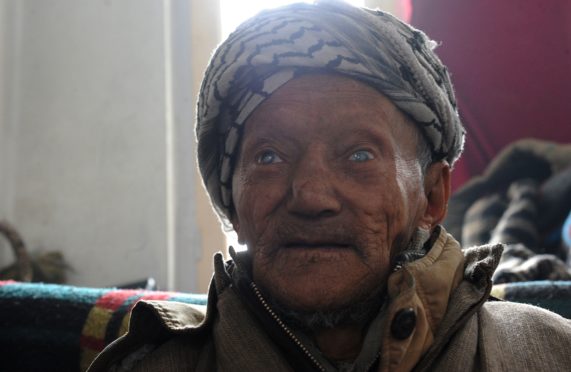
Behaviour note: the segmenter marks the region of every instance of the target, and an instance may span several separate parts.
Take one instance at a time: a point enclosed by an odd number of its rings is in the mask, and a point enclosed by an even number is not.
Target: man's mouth
[[[352,249],[351,245],[343,243],[336,242],[320,241],[293,241],[287,243],[283,245],[284,248],[289,249]]]
[[[349,231],[346,226],[316,226],[304,227],[293,224],[289,224],[287,229],[278,229],[275,234],[276,240],[272,241],[275,252],[280,251],[284,253],[304,252],[308,253],[333,254],[346,254],[350,252],[356,253],[360,256],[360,246],[359,241],[354,234]]]

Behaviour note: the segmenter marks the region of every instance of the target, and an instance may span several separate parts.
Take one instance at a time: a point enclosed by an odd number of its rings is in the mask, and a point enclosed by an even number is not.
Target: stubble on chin
[[[331,309],[299,310],[294,309],[280,301],[275,297],[266,292],[266,299],[272,308],[284,322],[294,329],[298,329],[309,332],[313,332],[326,329],[332,329],[341,326],[345,326],[354,325],[363,326],[371,321],[379,311],[385,300],[384,293],[384,288],[381,287],[365,298],[356,301],[352,301]]]

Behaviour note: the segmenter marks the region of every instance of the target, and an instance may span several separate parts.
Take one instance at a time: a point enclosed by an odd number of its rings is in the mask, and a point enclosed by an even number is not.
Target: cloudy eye
[[[368,161],[374,159],[374,158],[373,154],[369,151],[363,150],[358,150],[350,155],[349,160],[357,162],[363,162]]]
[[[267,164],[278,163],[282,161],[282,160],[275,152],[270,150],[267,150],[263,152],[257,157],[257,163],[262,164]]]

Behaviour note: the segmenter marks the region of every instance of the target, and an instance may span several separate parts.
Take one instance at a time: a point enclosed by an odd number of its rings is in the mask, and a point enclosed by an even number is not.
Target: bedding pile
[[[561,145],[553,143],[529,139],[515,142],[496,157],[482,176],[473,179],[451,197],[449,208],[449,214],[443,225],[456,237],[460,238],[464,247],[490,243],[505,243],[506,247],[499,266],[493,278],[495,284],[540,280],[571,280],[571,249],[564,239],[566,231],[563,226],[571,211],[571,145]]]

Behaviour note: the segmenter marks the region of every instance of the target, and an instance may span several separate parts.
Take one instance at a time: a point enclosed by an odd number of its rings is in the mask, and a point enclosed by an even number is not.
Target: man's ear
[[[424,179],[424,187],[427,203],[425,211],[421,219],[421,225],[431,229],[443,221],[447,214],[448,202],[450,195],[450,165],[445,161],[440,161],[430,165],[426,172]]]

